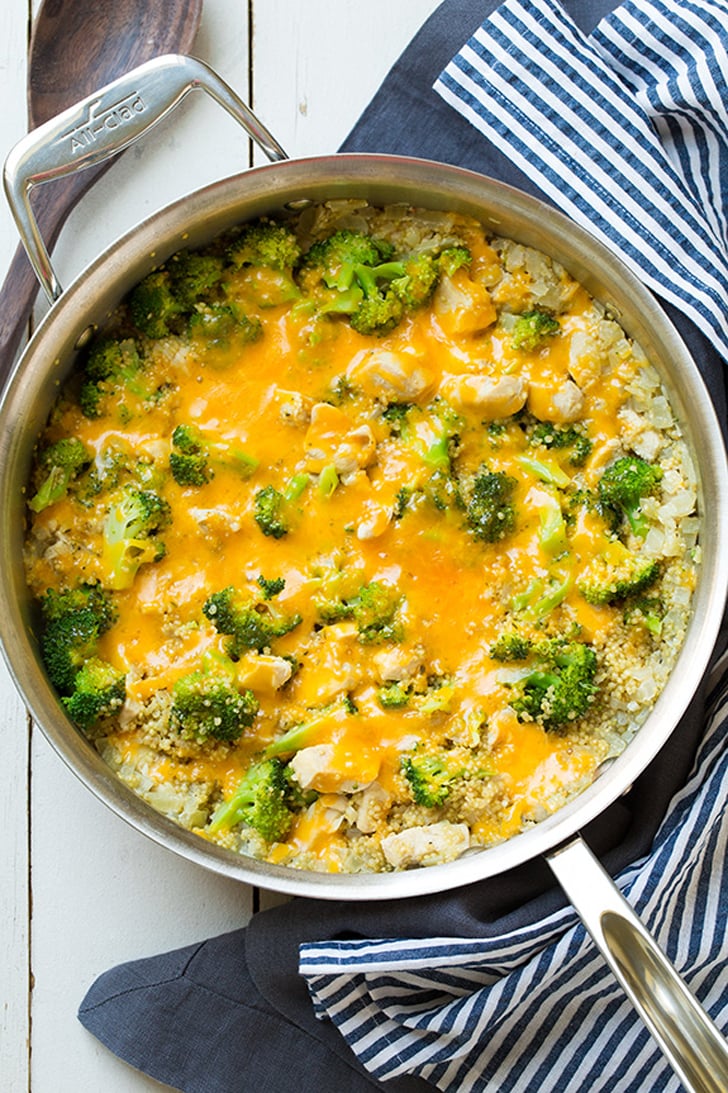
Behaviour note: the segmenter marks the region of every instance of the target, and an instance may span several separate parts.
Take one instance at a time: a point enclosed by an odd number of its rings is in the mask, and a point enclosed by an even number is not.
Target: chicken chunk
[[[456,824],[446,821],[410,828],[382,839],[381,847],[387,861],[394,869],[402,869],[411,866],[430,865],[454,860],[470,846],[470,832],[466,824]]]
[[[439,393],[452,405],[457,409],[476,409],[485,420],[494,421],[513,415],[524,406],[528,393],[528,382],[522,377],[509,375],[498,378],[484,375],[465,374],[445,376],[440,386]]]
[[[327,403],[316,403],[311,410],[310,422],[304,442],[307,470],[317,473],[332,464],[339,475],[347,475],[370,465],[376,455],[376,443],[371,427],[366,423],[353,428],[350,418],[341,410]]]
[[[379,761],[365,748],[360,749],[354,754],[330,744],[319,744],[309,746],[298,751],[291,760],[289,765],[299,785],[305,790],[312,789],[326,793],[354,793],[366,787],[374,781],[379,771]]]
[[[433,310],[443,333],[449,336],[464,336],[473,335],[487,328],[495,322],[497,313],[489,292],[484,285],[470,279],[465,270],[458,270],[451,276],[443,276],[433,297]]]
[[[433,377],[420,355],[408,352],[398,352],[382,349],[372,349],[357,355],[350,364],[346,375],[351,384],[371,397],[397,401],[415,401],[433,388]]]

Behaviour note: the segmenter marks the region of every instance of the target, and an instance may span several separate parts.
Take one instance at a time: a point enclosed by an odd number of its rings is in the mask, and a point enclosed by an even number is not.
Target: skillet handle
[[[698,1003],[583,840],[577,837],[546,855],[548,863],[616,977],[680,1079],[691,1093],[724,1093],[728,1085],[728,1043]]]
[[[230,87],[206,64],[189,56],[167,55],[152,59],[109,84],[26,135],[10,152],[5,162],[4,181],[6,195],[22,241],[40,283],[52,304],[62,292],[29,200],[30,191],[35,186],[98,164],[119,152],[138,139],[182,101],[191,90],[202,89],[232,115],[273,162],[288,158],[281,146]]]

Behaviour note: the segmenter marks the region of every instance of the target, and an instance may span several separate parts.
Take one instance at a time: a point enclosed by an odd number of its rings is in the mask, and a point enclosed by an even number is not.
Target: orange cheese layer
[[[163,535],[167,552],[160,562],[143,565],[131,588],[118,594],[119,622],[102,638],[99,655],[129,672],[129,697],[140,703],[197,667],[205,650],[222,650],[224,642],[200,611],[208,595],[227,586],[253,587],[259,574],[286,579],[276,604],[282,610],[303,615],[302,625],[276,642],[276,654],[294,653],[303,667],[284,690],[258,694],[261,712],[251,732],[224,761],[196,757],[195,773],[231,792],[253,754],[286,726],[344,693],[364,697],[378,680],[377,647],[343,639],[324,648],[313,604],[331,572],[338,569],[353,589],[373,580],[396,587],[403,598],[404,645],[431,673],[452,678],[453,698],[447,717],[475,707],[490,716],[508,703],[500,666],[490,659],[487,649],[503,630],[514,597],[535,608],[542,597],[562,588],[558,610],[590,640],[604,634],[616,618],[613,609],[590,606],[575,589],[579,573],[605,548],[601,523],[584,516],[571,532],[568,547],[555,556],[539,544],[539,517],[530,499],[549,494],[549,486],[523,466],[524,442],[506,433],[495,446],[475,410],[466,410],[460,463],[474,471],[483,463],[516,479],[514,503],[520,515],[514,533],[498,544],[476,543],[463,529],[462,515],[413,511],[398,521],[390,515],[399,489],[426,480],[427,419],[421,424],[421,445],[403,443],[383,428],[375,400],[359,396],[311,417],[310,408],[327,400],[355,361],[385,347],[427,374],[429,387],[416,399],[426,409],[445,375],[519,376],[528,382],[535,409],[568,377],[568,334],[585,326],[592,301],[580,290],[571,303],[563,334],[535,353],[518,353],[494,328],[469,338],[449,339],[429,308],[416,313],[383,340],[363,337],[341,322],[332,338],[311,346],[303,320],[285,306],[260,311],[265,335],[231,363],[189,359],[155,378],[174,384],[169,396],[112,430],[107,420],[89,421],[70,403],[54,421],[50,436],[76,435],[100,460],[109,445],[119,444],[166,466],[174,426],[184,422],[239,446],[258,463],[249,479],[223,469],[204,488],[183,488],[167,477],[162,492],[172,509],[173,522]],[[444,722],[409,709],[385,711],[363,698],[363,717],[322,723],[314,742],[333,744],[336,766],[364,784],[375,774],[386,789],[394,786],[402,754]],[[513,719],[507,738],[494,746],[493,769],[511,789],[515,803],[497,831],[484,822],[476,833],[489,842],[513,833],[550,778],[555,784],[588,776],[593,757],[566,753],[559,737]],[[65,499],[38,515],[35,527],[54,535],[59,529],[84,544],[69,557],[35,562],[30,577],[36,592],[73,575],[104,580],[101,503],[80,513]],[[582,417],[594,446],[589,461],[597,466],[617,434],[617,416],[634,363],[631,359],[590,383]],[[261,534],[254,519],[254,493],[267,484],[282,489],[298,474],[310,474],[309,483],[290,508],[292,531],[278,540]],[[291,846],[312,845],[324,856],[341,836],[328,828],[323,805],[291,834]],[[330,495],[319,489],[318,473],[344,452],[363,463],[341,476]],[[167,756],[156,771],[160,780],[190,773],[190,766]],[[116,743],[132,756],[137,746],[133,733],[117,733]],[[555,449],[547,457],[571,477],[575,472]],[[357,429],[371,428],[374,456],[358,455],[369,441]],[[304,409],[299,420],[281,409],[290,401]],[[368,520],[376,531],[370,538],[358,533]]]

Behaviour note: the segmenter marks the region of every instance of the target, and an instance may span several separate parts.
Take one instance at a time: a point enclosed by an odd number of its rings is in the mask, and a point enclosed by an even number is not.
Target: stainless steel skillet
[[[230,89],[205,66],[187,57],[155,59],[31,134],[14,149],[6,163],[6,189],[23,240],[49,299],[55,302],[10,377],[0,409],[0,631],[9,668],[31,712],[55,749],[88,787],[134,827],[177,853],[225,875],[288,893],[340,900],[394,899],[449,889],[501,873],[539,854],[544,854],[610,965],[687,1087],[696,1090],[722,1090],[728,1082],[728,1049],[579,837],[577,832],[627,790],[673,732],[704,672],[718,631],[728,589],[728,474],[720,429],[699,372],[659,305],[622,263],[591,236],[543,203],[477,174],[421,160],[376,155],[330,156],[291,161]],[[501,845],[473,853],[451,864],[399,873],[343,876],[297,871],[237,856],[190,834],[155,812],[125,788],[64,716],[39,661],[22,571],[23,497],[33,446],[78,348],[93,328],[101,325],[125,292],[152,268],[181,247],[199,246],[237,222],[318,201],[352,197],[365,198],[376,204],[404,203],[463,212],[479,219],[488,229],[541,249],[563,264],[596,298],[609,305],[622,325],[641,345],[660,372],[693,454],[698,473],[703,561],[688,633],[675,670],[652,713],[619,759],[579,797],[544,822]],[[139,137],[193,89],[203,89],[236,117],[274,162],[199,190],[133,228],[95,261],[63,294],[31,214],[28,190],[55,177],[99,162]]]

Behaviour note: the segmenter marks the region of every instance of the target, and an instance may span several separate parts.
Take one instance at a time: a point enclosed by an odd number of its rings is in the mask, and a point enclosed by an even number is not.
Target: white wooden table
[[[246,924],[258,900],[262,906],[275,897],[208,873],[149,842],[112,814],[77,781],[30,722],[4,667],[0,662],[0,1090],[4,1093],[116,1093],[165,1088],[127,1067],[98,1044],[76,1021],[77,1006],[96,975],[118,962],[169,949]],[[334,152],[407,42],[439,0],[307,0],[204,0],[203,20],[193,53],[213,66],[252,105],[291,156]],[[248,144],[229,117],[201,96],[194,96],[152,137],[128,152],[77,207],[54,252],[62,283],[67,283],[100,251],[134,223],[188,191],[240,170],[250,164]],[[4,0],[0,8],[0,158],[23,135],[26,126],[25,97],[28,22],[38,5],[33,0]],[[3,277],[18,239],[4,201],[0,210],[0,273]]]

